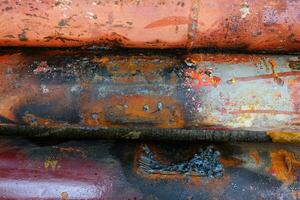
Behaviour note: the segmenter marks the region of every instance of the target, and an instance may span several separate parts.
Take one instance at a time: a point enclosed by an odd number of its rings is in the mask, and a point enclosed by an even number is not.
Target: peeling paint
[[[250,13],[250,7],[248,3],[246,1],[243,5],[242,3],[241,9],[240,7],[241,17],[242,19],[246,18]]]

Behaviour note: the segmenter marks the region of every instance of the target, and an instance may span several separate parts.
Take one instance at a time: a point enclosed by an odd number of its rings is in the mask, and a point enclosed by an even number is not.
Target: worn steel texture
[[[195,173],[181,173],[180,171],[162,170],[154,173],[141,166],[141,159],[143,159],[143,165],[147,165],[142,150],[146,145],[152,153],[155,159],[166,166],[186,161],[192,158],[199,148],[204,148],[209,144],[183,143],[140,143],[92,140],[69,141],[29,140],[11,137],[7,138],[0,137],[0,199],[99,199],[108,200],[129,199],[134,200],[147,199],[195,199],[199,200],[210,199],[222,199],[226,200],[245,199],[299,199],[300,189],[299,181],[300,149],[299,145],[273,144],[267,143],[263,144],[239,143],[232,144],[222,143],[212,145],[220,154],[218,160],[224,168],[222,177],[212,178]]]
[[[184,136],[191,135],[200,139],[223,140],[234,139],[239,140],[239,134],[243,139],[259,138],[265,141],[270,135],[273,140],[299,141],[299,79],[299,56],[246,55],[238,54],[159,54],[150,53],[151,55],[130,53],[126,55],[100,54],[86,52],[64,51],[31,51],[27,50],[0,54],[0,104],[1,128],[25,127],[33,134],[35,129],[49,128],[54,130],[51,134],[63,134],[55,131],[71,129],[74,135],[79,134],[73,129],[85,129],[85,133],[102,130],[102,135],[118,137],[118,133],[123,133],[122,137],[139,138],[144,134],[165,137],[180,135]],[[209,131],[201,133],[200,129],[208,129]],[[230,129],[230,134],[222,132]],[[123,132],[114,129],[124,128]],[[286,138],[283,132],[291,136]],[[50,132],[42,132],[46,135]]]
[[[299,51],[300,45],[300,29],[299,18],[300,2],[296,0],[216,0],[182,0],[178,1],[158,0],[118,0],[114,1],[108,0],[90,0],[86,1],[76,0],[55,0],[37,1],[33,0],[21,1],[14,1],[2,0],[0,4],[0,46],[7,46],[81,46],[88,45],[132,47],[137,48],[189,48],[204,47],[229,48],[249,50],[288,51]]]

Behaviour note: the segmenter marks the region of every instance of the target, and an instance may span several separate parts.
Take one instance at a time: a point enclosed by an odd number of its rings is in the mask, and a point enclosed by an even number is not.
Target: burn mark
[[[68,25],[68,21],[65,19],[61,19],[58,24],[61,28],[62,27]]]
[[[16,124],[18,123],[14,121],[0,115],[0,123],[11,124]]]
[[[289,67],[294,70],[300,70],[300,61],[289,61]]]
[[[111,48],[116,48],[126,46],[126,43],[129,43],[130,40],[126,37],[119,34],[115,32],[114,32],[108,36],[104,37],[104,38],[99,40],[100,44],[101,42],[103,46]]]
[[[44,37],[46,43],[47,42],[48,42],[52,40],[59,40],[64,43],[66,43],[66,41],[69,42],[80,42],[80,40],[74,39],[69,38],[61,36],[46,36],[48,37]]]
[[[64,19],[61,19],[58,23],[59,28],[61,28],[65,26],[69,26],[69,22],[74,19],[72,18],[76,16],[77,15],[73,15],[69,17]]]
[[[210,178],[217,178],[222,177],[224,172],[224,168],[220,161],[220,152],[216,150],[211,146],[210,146],[205,149],[200,149],[190,160],[177,163],[163,164],[158,161],[154,159],[154,155],[150,149],[147,145],[142,145],[142,152],[139,159],[138,164],[139,169],[146,173],[153,174],[178,174],[176,173],[182,174],[198,176],[206,176]]]
[[[93,61],[93,58],[87,57],[82,57],[74,55],[70,56],[65,56],[57,55],[59,56],[54,56],[46,60],[35,61],[27,67],[43,82],[49,82],[53,81],[63,83],[67,82],[68,83],[73,83],[79,80],[91,80],[97,76],[103,76],[105,73],[99,63]]]
[[[17,110],[16,109],[16,114],[18,121],[25,123],[24,118],[26,116],[35,116],[30,118],[31,119],[31,123],[30,124],[34,123],[39,118],[44,118],[50,121],[52,121],[50,120],[63,122],[74,123],[79,123],[81,120],[79,112],[76,106],[76,104],[74,105],[67,105],[63,106],[56,102],[52,102],[48,103],[46,102],[42,104],[36,103],[34,103],[23,105]],[[28,120],[27,123],[29,123]]]

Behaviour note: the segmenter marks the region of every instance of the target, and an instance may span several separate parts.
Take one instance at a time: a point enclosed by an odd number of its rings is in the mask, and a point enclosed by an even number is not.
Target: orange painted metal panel
[[[49,0],[39,1],[29,0],[25,1],[9,0],[0,1],[0,46],[46,46],[50,47],[96,45],[103,46],[117,46],[137,48],[206,48],[213,47],[230,49],[228,48],[251,50],[286,51],[298,51],[300,47],[300,2],[288,0],[252,0],[248,1],[238,0],[180,0],[176,1],[166,0],[89,0],[85,1],[77,0]]]

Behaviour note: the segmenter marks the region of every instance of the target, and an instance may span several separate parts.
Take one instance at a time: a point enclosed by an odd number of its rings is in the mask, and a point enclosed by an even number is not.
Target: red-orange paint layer
[[[184,0],[180,1],[152,0],[138,1],[132,0],[118,1],[104,1],[90,0],[86,1],[74,0],[53,0],[39,1],[30,0],[26,1],[3,1],[0,5],[0,46],[74,46],[93,45],[118,46],[142,48],[172,48],[177,47],[186,48],[203,47],[234,48],[250,50],[297,51],[300,47],[300,19],[299,15],[300,5],[299,1],[280,0],[276,1],[266,0],[262,1],[224,0],[211,1],[207,0]]]

